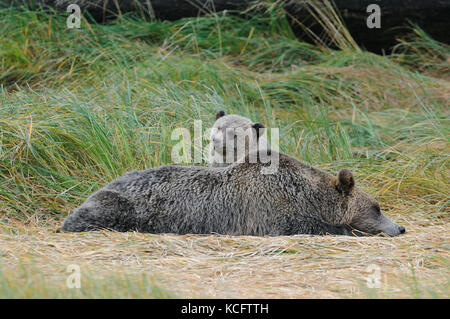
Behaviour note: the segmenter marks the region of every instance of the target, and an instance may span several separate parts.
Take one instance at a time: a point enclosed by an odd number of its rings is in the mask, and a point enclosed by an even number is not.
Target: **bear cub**
[[[210,156],[209,161],[211,167],[225,167],[233,163],[241,161],[252,151],[269,149],[268,143],[264,136],[265,128],[263,124],[259,123],[255,123],[248,118],[233,114],[228,115],[223,111],[219,111],[216,115],[216,120],[211,131],[210,140]]]

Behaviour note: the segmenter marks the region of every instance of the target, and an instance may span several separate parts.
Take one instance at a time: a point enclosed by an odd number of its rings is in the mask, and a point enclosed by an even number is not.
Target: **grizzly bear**
[[[216,113],[216,120],[212,128],[210,136],[210,153],[209,162],[211,167],[225,167],[242,159],[250,152],[268,148],[267,140],[263,136],[265,130],[264,125],[259,122],[255,123],[248,118],[238,115],[232,114],[228,115],[222,110]]]
[[[151,169],[131,172],[108,184],[93,194],[64,221],[62,229],[67,231],[78,232],[106,229],[124,232],[133,231],[153,233],[200,234],[253,235],[259,236],[266,235],[323,234],[346,235],[384,234],[395,236],[405,232],[405,228],[397,225],[382,213],[378,202],[356,186],[352,173],[347,169],[343,169],[335,176],[301,162],[294,158],[278,152],[278,168],[273,174],[262,174],[261,170],[268,162],[247,160],[224,167],[176,166],[168,165]],[[255,157],[259,155],[248,154]]]

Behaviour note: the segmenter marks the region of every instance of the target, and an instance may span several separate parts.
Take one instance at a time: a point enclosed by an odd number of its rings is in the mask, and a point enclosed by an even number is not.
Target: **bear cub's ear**
[[[350,192],[353,188],[355,184],[355,183],[352,172],[348,169],[344,168],[338,174],[336,185],[337,189],[346,194],[350,193]]]
[[[216,120],[226,115],[225,111],[221,110],[217,112],[216,115]]]
[[[258,139],[263,135],[264,131],[265,128],[263,124],[258,122],[259,123],[256,123],[252,124],[252,129],[253,127],[256,131],[257,140]]]

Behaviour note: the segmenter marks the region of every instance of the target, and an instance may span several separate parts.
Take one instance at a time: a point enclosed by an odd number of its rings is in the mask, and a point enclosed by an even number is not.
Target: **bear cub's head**
[[[263,134],[265,129],[264,125],[260,123],[255,123],[248,118],[234,114],[228,115],[223,111],[219,111],[216,115],[216,120],[211,131],[210,140],[211,145],[210,162],[212,166],[226,166],[247,155],[250,150],[256,150]]]
[[[343,200],[344,209],[345,213],[343,222],[349,225],[353,228],[360,231],[371,234],[376,234],[383,233],[392,236],[396,236],[405,233],[405,228],[398,225],[383,214],[377,201],[368,194],[355,187],[355,183],[352,172],[347,169],[342,169],[334,180],[335,187]]]

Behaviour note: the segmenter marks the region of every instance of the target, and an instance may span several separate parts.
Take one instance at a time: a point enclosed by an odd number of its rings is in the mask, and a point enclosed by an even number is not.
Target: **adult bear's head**
[[[355,186],[353,175],[349,169],[342,169],[334,180],[334,185],[342,200],[342,204],[345,211],[344,218],[344,222],[353,228],[360,231],[371,234],[375,234],[384,233],[390,236],[396,236],[405,233],[405,228],[396,224],[382,213],[380,206],[377,201],[368,194],[362,191]]]

